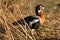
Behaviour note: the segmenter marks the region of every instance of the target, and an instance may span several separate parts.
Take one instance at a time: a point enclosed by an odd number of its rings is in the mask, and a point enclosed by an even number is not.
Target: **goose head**
[[[44,6],[42,5],[38,5],[36,8],[36,15],[39,16],[41,24],[43,24],[45,20],[45,17],[43,12],[44,8]]]
[[[42,5],[38,5],[35,10],[37,16],[39,16],[40,12],[44,10],[44,6]]]

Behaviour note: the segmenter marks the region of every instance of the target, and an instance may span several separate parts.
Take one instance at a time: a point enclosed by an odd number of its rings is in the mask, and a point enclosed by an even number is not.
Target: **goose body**
[[[27,23],[31,29],[37,29],[40,25],[40,21],[39,17],[35,16],[29,16],[25,18],[24,18]],[[27,19],[28,19],[28,20],[27,21]]]
[[[43,5],[38,5],[35,10],[36,11],[36,16],[28,16],[23,19],[26,21],[27,24],[28,24],[31,29],[38,29],[44,22],[45,21],[45,16],[44,15],[42,9],[44,9]],[[22,21],[18,20],[18,23],[21,24],[20,22]],[[23,24],[24,22],[22,22]],[[23,21],[23,20],[22,20]]]

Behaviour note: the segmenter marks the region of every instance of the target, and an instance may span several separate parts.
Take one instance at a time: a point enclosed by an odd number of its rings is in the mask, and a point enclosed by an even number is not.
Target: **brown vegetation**
[[[47,40],[47,39],[50,39],[50,40],[55,38],[56,39],[57,38],[57,39],[60,39],[60,9],[56,9],[54,8],[56,6],[57,7],[57,4],[59,4],[60,3],[60,0],[0,0],[0,40],[43,40],[43,39],[46,39]],[[34,16],[35,15],[35,8],[36,6],[41,4],[45,6],[45,10],[44,11],[45,14],[44,14],[46,18],[44,19],[46,20],[45,23],[37,30],[34,31],[33,33],[32,33],[30,28],[27,28],[28,26],[27,23],[25,22],[25,25],[21,25],[20,24],[16,26],[14,26],[12,25],[13,22],[17,21],[17,20],[23,19],[24,20],[24,17],[29,16],[29,15],[33,15]],[[48,38],[46,39],[46,38]]]

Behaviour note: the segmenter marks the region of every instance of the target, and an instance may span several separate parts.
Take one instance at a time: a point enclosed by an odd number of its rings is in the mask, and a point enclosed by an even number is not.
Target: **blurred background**
[[[58,39],[56,40],[60,39],[60,0],[0,0],[0,40],[45,40],[50,39],[48,40],[54,39]],[[13,26],[12,23],[17,21],[18,20],[23,19],[28,16],[30,15],[35,16],[36,14],[35,13],[35,9],[37,5],[42,5],[46,8],[43,10],[45,17],[45,22],[38,30],[37,32],[37,30],[33,33],[35,34],[32,34],[31,29],[27,28],[27,25],[26,27],[27,23],[26,25],[20,25],[20,24],[16,26]]]

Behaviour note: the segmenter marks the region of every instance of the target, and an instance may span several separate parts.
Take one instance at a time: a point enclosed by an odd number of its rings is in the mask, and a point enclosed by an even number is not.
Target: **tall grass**
[[[0,6],[1,6],[1,10],[2,12],[1,12],[1,20],[0,20],[3,26],[0,26],[3,27],[4,26],[5,30],[6,31],[5,34],[2,34],[5,37],[9,38],[5,40],[36,40],[33,34],[32,34],[31,29],[28,27],[28,24],[25,22],[25,25],[23,26],[18,23],[19,25],[17,26],[17,28],[15,26],[12,25],[12,23],[14,20],[17,21],[17,19],[15,18],[15,16],[13,15],[17,9],[17,12],[19,12],[19,16],[16,16],[16,17],[19,17],[20,16],[24,21],[23,14],[21,13],[20,6],[17,2],[16,0],[10,0],[8,1],[8,0],[5,0],[5,3],[1,1],[0,4],[1,4]],[[9,7],[13,6],[14,8],[12,9],[13,12],[11,12],[11,10],[9,10]],[[27,30],[29,30],[31,34],[27,33],[28,32]],[[9,2],[11,2],[12,4],[9,5]],[[12,22],[9,22],[9,21],[12,21]],[[27,27],[29,28],[27,29]],[[20,28],[19,30],[18,28]],[[17,15],[18,13],[16,14]],[[15,9],[13,10],[13,9]],[[21,31],[21,30],[23,30]],[[3,0],[4,1],[4,0]],[[15,10],[15,11],[14,11]],[[14,13],[13,12],[14,12]],[[13,21],[12,21],[13,20]]]
[[[47,0],[41,0],[40,1],[38,0],[36,1],[36,0],[0,0],[0,38],[1,40],[40,40],[41,39],[42,40],[43,38],[53,38],[53,37],[56,37],[57,33],[56,33],[57,31],[55,30],[57,27],[59,27],[60,24],[60,19],[57,17],[58,15],[57,14],[55,15],[53,12],[53,10],[50,9],[51,6],[50,5],[51,5],[50,1]],[[45,24],[42,27],[40,27],[40,29],[36,30],[33,33],[26,22],[25,21],[24,19],[26,16],[32,15],[35,16],[35,11],[34,12],[35,8],[39,4],[39,5],[41,4],[44,5],[45,9],[44,11],[45,11],[46,21],[45,21]],[[25,25],[22,25],[18,23],[17,20],[23,19],[25,24]],[[17,26],[15,26],[12,24],[13,22],[17,22],[18,24]],[[50,3],[50,5],[47,4]],[[53,3],[52,5],[55,4]],[[34,6],[34,5],[36,5]],[[53,7],[53,6],[52,6]],[[56,15],[57,15],[57,16]],[[56,28],[55,27],[56,27]]]

